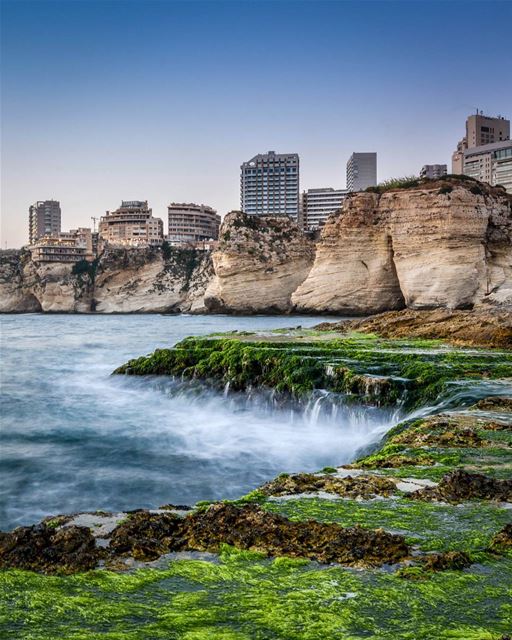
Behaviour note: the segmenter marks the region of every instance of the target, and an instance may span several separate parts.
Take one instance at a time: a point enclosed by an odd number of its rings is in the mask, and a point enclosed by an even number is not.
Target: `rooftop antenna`
[[[96,222],[98,218],[93,216],[91,216],[91,220],[93,220],[93,232],[96,233]]]

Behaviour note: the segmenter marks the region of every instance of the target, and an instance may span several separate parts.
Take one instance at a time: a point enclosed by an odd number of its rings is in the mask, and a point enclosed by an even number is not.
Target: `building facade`
[[[313,231],[324,225],[328,216],[342,207],[343,202],[348,194],[348,190],[344,189],[322,188],[317,189],[310,189],[303,191],[301,199],[301,226],[306,231]]]
[[[160,246],[163,241],[163,220],[153,217],[147,201],[122,201],[121,206],[115,211],[107,211],[105,215],[101,217],[99,227],[99,235],[101,240],[108,244],[122,246]]]
[[[87,248],[85,244],[79,241],[74,237],[67,237],[67,233],[59,236],[44,236],[30,247],[32,258],[35,262],[56,262],[73,263],[87,259]]]
[[[464,154],[463,173],[478,180],[493,185],[502,185],[506,189],[508,193],[512,193],[512,141],[508,140],[464,150]]]
[[[435,180],[447,175],[447,164],[435,164],[433,165],[424,165],[420,172],[420,178],[423,178]]]
[[[221,218],[213,208],[205,205],[199,205],[191,203],[171,203],[168,207],[168,240],[171,245],[193,244],[194,243],[218,240]]]
[[[456,151],[452,155],[452,174],[462,174],[464,171],[464,152],[469,149],[473,149],[482,146],[510,140],[510,121],[502,116],[493,117],[484,115],[482,111],[477,110],[476,114],[469,115],[466,121],[466,136],[458,143]]]
[[[241,210],[250,215],[263,215],[267,214],[280,215],[287,215],[297,221],[299,214],[299,154],[277,154],[272,150],[265,154],[259,154],[241,165]]]
[[[31,245],[44,236],[51,235],[55,236],[59,234],[61,230],[61,213],[60,202],[53,200],[47,200],[45,201],[39,201],[29,207],[29,244]]]
[[[348,160],[346,169],[347,189],[349,192],[364,191],[368,186],[377,186],[377,155],[374,151],[369,153],[353,153]]]

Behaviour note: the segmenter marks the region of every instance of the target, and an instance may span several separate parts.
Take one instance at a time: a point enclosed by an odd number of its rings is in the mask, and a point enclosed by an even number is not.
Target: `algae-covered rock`
[[[152,560],[167,552],[172,546],[176,546],[174,539],[177,532],[181,530],[181,519],[173,513],[151,513],[147,511],[141,511],[131,515],[126,521],[118,525],[112,533],[109,547],[109,551],[116,555],[130,555],[139,560]]]
[[[402,444],[417,447],[429,446],[452,447],[481,447],[484,441],[481,437],[474,429],[459,425],[456,420],[448,419],[442,417],[423,421],[419,424],[403,431],[391,439],[392,443]]]
[[[490,396],[479,401],[470,408],[473,409],[485,411],[508,412],[512,413],[512,398],[504,396]]]
[[[48,573],[71,573],[93,569],[98,562],[102,554],[101,550],[96,547],[95,540],[88,528],[75,526],[65,526],[59,529],[43,524],[27,527],[20,527],[9,533],[0,533],[0,568],[13,568],[26,569]]]
[[[461,570],[468,567],[472,564],[469,556],[467,553],[458,551],[450,551],[442,553],[433,553],[428,555],[421,559],[423,567],[427,571]]]
[[[227,544],[243,549],[259,551],[271,556],[286,556],[308,558],[324,563],[337,562],[349,565],[376,565],[397,562],[408,555],[409,550],[403,536],[394,535],[378,529],[374,531],[357,527],[345,528],[335,524],[320,523],[312,520],[305,522],[293,522],[282,516],[265,511],[255,505],[236,506],[231,504],[216,503],[204,510],[199,510],[183,518],[170,514],[152,514],[144,511],[133,515],[113,532],[109,548],[112,555],[131,555],[138,559],[153,559],[164,553],[172,551],[203,551],[218,552],[222,545]]]
[[[384,477],[363,475],[354,477],[350,476],[341,478],[327,475],[317,475],[304,473],[292,475],[282,475],[261,487],[261,491],[266,495],[280,496],[288,494],[296,494],[323,491],[345,497],[354,498],[359,497],[367,499],[376,496],[389,496],[397,489],[394,482]]]
[[[436,500],[450,502],[460,502],[472,499],[478,499],[502,501],[512,501],[512,479],[500,480],[477,473],[470,473],[461,469],[458,469],[444,476],[436,487],[426,487],[411,494],[410,498],[417,498],[425,500]]]
[[[491,541],[490,548],[494,551],[512,550],[512,522],[508,524],[493,537]]]

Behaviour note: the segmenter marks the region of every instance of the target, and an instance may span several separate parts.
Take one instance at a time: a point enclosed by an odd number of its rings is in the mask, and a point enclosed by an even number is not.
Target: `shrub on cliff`
[[[393,189],[404,189],[419,186],[420,180],[415,176],[406,176],[404,177],[394,178],[384,181],[380,183],[376,186],[372,186],[368,187],[365,191],[367,192],[378,193],[380,194]]]

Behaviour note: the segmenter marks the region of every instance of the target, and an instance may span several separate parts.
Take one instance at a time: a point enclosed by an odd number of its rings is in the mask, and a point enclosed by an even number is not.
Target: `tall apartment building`
[[[43,201],[39,201],[29,207],[29,244],[32,245],[39,239],[47,235],[58,235],[61,230],[61,213],[60,202],[53,200],[47,200]]]
[[[467,149],[463,152],[464,160],[464,174],[492,185],[502,185],[506,189],[508,193],[512,193],[512,141],[508,140]]]
[[[203,205],[180,203],[171,203],[168,207],[168,240],[171,245],[177,245],[193,243],[218,239],[221,218],[213,208]]]
[[[370,153],[353,153],[348,160],[346,169],[347,183],[347,190],[350,192],[362,191],[371,186],[376,186],[377,182],[377,155],[374,151]]]
[[[122,201],[121,206],[115,211],[107,211],[105,215],[100,218],[99,233],[100,239],[109,244],[125,246],[159,246],[163,241],[163,220],[153,217],[147,201]]]
[[[312,231],[318,228],[324,224],[328,216],[342,207],[343,202],[348,194],[348,189],[319,188],[317,189],[310,189],[303,191],[301,199],[301,220],[303,229],[307,231]]]
[[[452,156],[452,173],[459,174],[463,173],[464,151],[485,145],[506,141],[510,139],[510,121],[501,116],[493,117],[484,115],[482,111],[477,110],[476,114],[469,115],[466,121],[466,136],[457,144],[457,149]]]
[[[272,214],[277,215],[287,215],[298,221],[299,207],[299,154],[277,154],[272,150],[266,154],[259,154],[241,165],[241,209],[246,213],[252,215]]]
[[[447,175],[447,164],[435,164],[433,165],[424,165],[420,171],[420,178],[434,179],[438,179],[443,176]]]

